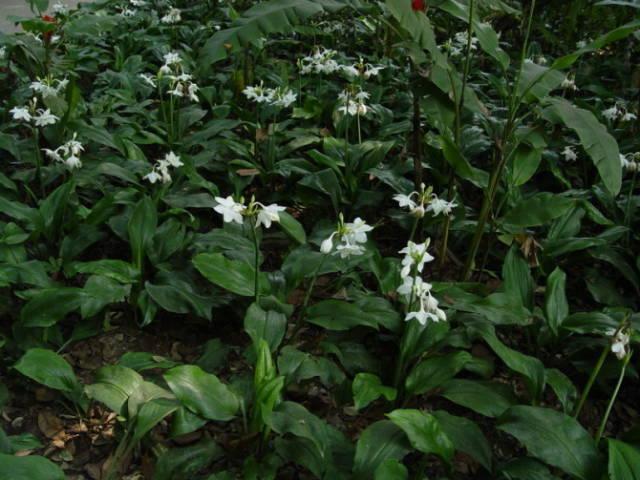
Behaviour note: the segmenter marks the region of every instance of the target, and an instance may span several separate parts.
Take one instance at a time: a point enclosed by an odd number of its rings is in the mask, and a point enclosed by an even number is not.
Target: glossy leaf
[[[417,450],[426,454],[436,454],[448,463],[452,460],[454,452],[454,447],[451,441],[441,428],[437,419],[432,415],[419,410],[404,409],[406,410],[395,410],[387,415],[389,419],[405,432],[412,446]]]

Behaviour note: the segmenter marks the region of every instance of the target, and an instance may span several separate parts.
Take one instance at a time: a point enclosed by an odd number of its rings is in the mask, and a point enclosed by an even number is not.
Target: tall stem
[[[610,349],[609,343],[607,343],[603,349],[601,354],[596,365],[592,371],[588,381],[583,391],[573,416],[574,418],[578,418],[594,383],[605,361]]]
[[[611,397],[604,416],[601,423],[596,436],[595,441],[597,447],[606,427],[607,422],[614,404],[616,400],[623,382],[628,364],[631,358],[632,354],[628,353],[624,358],[623,363],[618,381],[614,391]]]
[[[414,165],[414,181],[416,189],[420,188],[423,181],[422,152],[421,114],[419,93],[417,85],[418,83],[418,77],[415,72],[416,68],[412,62],[411,67],[413,75],[412,81],[413,85],[413,143]]]
[[[260,253],[257,232],[256,220],[254,218],[250,223],[251,227],[255,253],[254,258],[254,300],[257,305],[259,298],[259,257]]]
[[[633,174],[624,215],[624,223],[625,227],[629,228],[631,221],[631,206],[637,178],[638,170],[636,169]],[[630,239],[631,231],[630,228],[626,235],[626,242],[628,246]]]
[[[36,163],[36,174],[35,174],[38,185],[39,191],[40,189],[41,198],[45,197],[44,187],[42,179],[42,156],[40,148],[40,143],[39,130],[35,126],[33,130],[34,136],[35,147]]]
[[[506,152],[510,138],[514,129],[518,108],[522,97],[518,97],[518,90],[521,77],[525,62],[532,25],[532,20],[536,5],[536,0],[533,0],[531,6],[528,19],[526,33],[521,53],[520,65],[516,75],[509,101],[508,119],[507,119],[500,144],[496,146],[498,151],[497,158],[492,171],[489,184],[484,196],[482,205],[477,225],[463,272],[463,280],[468,282],[474,268],[476,255],[483,237],[486,224],[492,209],[492,205],[498,188],[504,167],[511,154]]]
[[[311,296],[317,280],[317,278],[328,255],[324,253],[318,265],[314,271],[312,278],[304,298],[302,307],[297,319],[296,323],[297,323],[295,331],[297,332],[301,327],[306,313]]]

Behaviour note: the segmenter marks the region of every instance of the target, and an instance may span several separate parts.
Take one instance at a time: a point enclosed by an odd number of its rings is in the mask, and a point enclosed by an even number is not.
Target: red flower
[[[44,43],[48,45],[50,42],[53,35],[53,31],[46,31],[48,32],[43,32],[43,37]],[[48,15],[42,15],[41,18],[44,22],[52,24],[57,24],[57,20],[53,17]]]
[[[424,0],[412,0],[412,9],[415,11],[424,11],[425,7],[425,5]]]
[[[44,21],[50,23],[56,23],[56,19],[53,17],[48,15],[44,15],[40,18]]]

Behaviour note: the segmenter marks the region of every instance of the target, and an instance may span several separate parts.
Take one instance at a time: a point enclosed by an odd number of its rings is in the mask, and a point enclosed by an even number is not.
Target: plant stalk
[[[573,417],[577,419],[579,416],[591,390],[594,383],[605,361],[610,349],[610,345],[607,341],[607,343],[603,349],[601,354],[596,365],[592,371],[587,383],[583,391],[578,404],[574,413]]]
[[[624,358],[619,378],[614,391],[611,397],[604,416],[601,423],[595,438],[596,447],[597,446],[602,436],[614,404],[616,400],[623,382],[625,375],[627,367],[631,358],[632,354],[630,351]]]

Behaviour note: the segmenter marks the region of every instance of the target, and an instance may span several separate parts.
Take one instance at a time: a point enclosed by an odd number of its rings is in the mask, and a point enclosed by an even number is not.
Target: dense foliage
[[[379,0],[101,0],[73,9],[43,0],[29,0],[34,17],[15,19],[21,31],[0,38],[0,479],[381,479],[640,479],[639,366],[632,352],[640,330],[639,172],[640,168],[640,5],[637,1]]]

